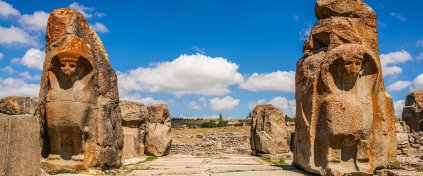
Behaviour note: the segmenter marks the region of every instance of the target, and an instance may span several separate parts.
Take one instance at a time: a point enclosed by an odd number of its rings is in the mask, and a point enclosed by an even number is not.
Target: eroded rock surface
[[[124,138],[123,157],[127,158],[144,155],[145,131],[148,115],[148,111],[147,107],[140,103],[122,100],[120,102],[121,113],[123,121],[122,122]]]
[[[50,173],[73,172],[90,167],[98,167],[103,168],[118,167],[120,163],[123,140],[117,83],[117,77],[111,66],[106,52],[100,39],[84,18],[82,14],[73,9],[62,8],[54,10],[49,16],[46,33],[46,56],[44,61],[39,100],[40,117],[43,125],[42,136],[44,141],[43,152],[44,159],[42,165],[45,170]]]
[[[392,99],[387,93],[384,86],[378,49],[377,32],[377,20],[374,11],[361,0],[356,1],[344,0],[317,0],[315,11],[316,15],[319,20],[312,29],[310,37],[304,43],[304,57],[297,62],[296,83],[296,95],[297,107],[294,158],[294,164],[309,172],[324,175],[362,174],[372,174],[376,168],[386,166],[396,155],[396,141],[394,112]]]
[[[11,176],[20,176],[27,175],[36,176],[40,175],[40,151],[41,151],[39,138],[40,136],[40,127],[38,119],[32,115],[8,115],[0,113],[0,175]]]
[[[411,131],[414,132],[418,132],[423,131],[423,89],[418,89],[420,90],[415,90],[410,92],[407,96],[402,116],[404,122],[409,126]]]
[[[29,114],[34,115],[37,109],[38,105],[38,99],[36,98],[26,97],[14,96],[10,96],[4,98],[0,100],[0,113],[11,115],[16,115]]]
[[[251,138],[251,149],[260,153],[265,154],[270,154],[274,155],[289,152],[287,129],[285,121],[283,112],[269,104],[265,104],[263,105],[257,105],[254,109],[252,113]]]
[[[172,141],[172,137],[170,133],[171,129],[171,115],[166,105],[164,104],[155,104],[148,107],[148,118],[146,126],[145,149],[146,154],[156,156],[162,156],[167,154],[170,147]]]

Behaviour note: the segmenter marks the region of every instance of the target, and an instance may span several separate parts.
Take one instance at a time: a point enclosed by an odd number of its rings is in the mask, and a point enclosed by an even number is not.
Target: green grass
[[[158,159],[158,157],[156,156],[148,156],[144,162],[151,161]]]
[[[128,168],[128,166],[132,166],[140,164],[151,161],[158,159],[158,157],[156,156],[149,156],[144,160],[136,163],[125,165],[124,165],[122,161],[121,164],[121,168],[125,170],[130,171],[134,170],[134,169],[135,168]],[[145,169],[140,169],[139,168],[135,169],[136,170],[151,170],[151,168]]]
[[[264,157],[259,158],[266,162],[272,165],[277,166],[284,166],[289,164],[287,163],[282,159],[280,160],[272,160],[268,158]]]

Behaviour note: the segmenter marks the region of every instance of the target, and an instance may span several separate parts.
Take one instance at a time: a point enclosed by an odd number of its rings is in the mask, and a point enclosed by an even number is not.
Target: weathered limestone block
[[[418,132],[423,131],[423,89],[418,89],[420,90],[415,90],[410,92],[407,96],[405,106],[403,110],[402,118],[405,123],[409,126],[411,131],[414,132]]]
[[[286,123],[285,122],[284,115],[282,111],[274,107],[270,104],[266,104],[262,105],[257,105],[254,109],[252,113],[251,138],[251,149],[258,152],[262,154],[270,154],[274,155],[289,152],[289,149]]]
[[[11,176],[19,176],[28,175],[35,176],[40,175],[40,152],[41,150],[39,138],[40,125],[38,119],[32,115],[8,115],[0,113],[0,175]]]
[[[145,140],[146,120],[148,117],[148,111],[147,107],[140,103],[122,100],[120,103],[121,113],[123,121],[122,122],[124,138],[124,144],[122,157],[127,158],[144,155],[144,151],[145,145],[144,147]]]
[[[324,175],[365,174],[372,174],[375,169],[387,165],[396,155],[396,141],[394,109],[392,99],[387,93],[384,86],[379,56],[377,39],[376,16],[372,9],[360,0],[356,1],[344,0],[317,0],[315,11],[319,22],[312,28],[310,36],[304,44],[304,57],[297,62],[296,83],[296,95],[297,107],[294,156],[294,164],[309,172]]]
[[[0,113],[11,115],[15,115],[28,114],[34,115],[38,106],[38,103],[37,98],[24,97],[16,96],[10,96],[4,98],[0,100]]]
[[[99,167],[105,169],[112,167],[118,167],[120,163],[123,140],[117,83],[117,77],[111,66],[108,56],[100,39],[87,22],[81,13],[73,9],[62,8],[54,10],[50,15],[47,26],[46,37],[46,56],[44,61],[39,100],[40,117],[43,126],[42,137],[46,142],[43,148],[43,167],[48,173],[75,172],[90,167]]]
[[[170,133],[171,129],[171,118],[169,110],[165,104],[155,104],[148,107],[149,116],[147,122],[146,126],[145,149],[146,154],[156,156],[162,156],[167,154],[170,147],[172,141],[172,137]]]

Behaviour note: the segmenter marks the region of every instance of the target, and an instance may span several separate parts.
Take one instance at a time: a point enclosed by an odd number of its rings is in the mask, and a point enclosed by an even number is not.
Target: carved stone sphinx
[[[63,159],[76,159],[84,160],[84,155],[83,142],[89,134],[87,130],[83,131],[87,124],[90,108],[92,97],[94,87],[92,83],[93,69],[88,59],[79,55],[79,51],[83,53],[87,51],[84,42],[78,37],[72,37],[63,45],[73,45],[72,49],[66,48],[53,58],[48,70],[49,88],[46,99],[47,123],[47,132],[49,136],[50,151],[50,155],[59,155]]]
[[[117,87],[117,77],[111,66],[101,41],[80,13],[72,9],[57,9],[50,14],[47,27],[47,45],[39,99],[39,109],[42,121],[43,155],[42,167],[49,173],[74,172],[91,167],[99,167],[106,168],[119,166],[123,144],[118,92]]]
[[[317,91],[319,95],[319,114],[320,118],[317,122],[316,137],[316,141],[319,145],[315,152],[321,153],[323,157],[315,157],[316,165],[326,165],[330,167],[345,167],[344,162],[351,162],[352,172],[356,170],[370,170],[368,153],[369,143],[369,137],[372,129],[373,111],[372,95],[371,94],[375,87],[379,68],[376,64],[374,57],[371,51],[361,45],[351,44],[344,44],[334,49],[327,54],[325,60],[322,65],[322,71],[321,76],[322,82],[321,89]],[[350,168],[342,168],[344,171]]]
[[[387,93],[384,86],[378,50],[377,35],[377,22],[376,15],[372,9],[361,0],[356,1],[342,0],[317,0],[315,10],[318,23],[312,28],[310,36],[305,42],[303,47],[304,55],[297,63],[296,82],[296,128],[294,140],[294,164],[309,172],[324,175],[334,175],[355,174],[370,175],[376,168],[385,166],[396,157],[396,141],[394,109],[392,99]]]

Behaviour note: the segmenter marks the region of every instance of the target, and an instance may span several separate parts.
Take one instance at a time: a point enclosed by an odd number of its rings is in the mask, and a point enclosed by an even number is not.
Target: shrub
[[[205,122],[200,126],[203,128],[216,128],[217,127],[217,123],[214,121],[207,121],[209,122]]]

